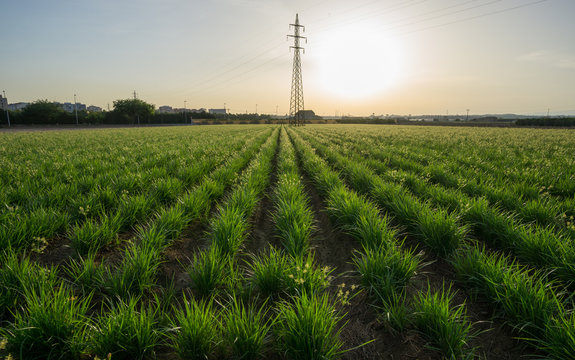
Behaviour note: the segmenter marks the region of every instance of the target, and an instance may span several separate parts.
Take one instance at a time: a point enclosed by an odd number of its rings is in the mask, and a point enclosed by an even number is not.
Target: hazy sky
[[[575,0],[569,0],[185,0],[0,0],[0,90],[5,90],[10,103],[41,99],[71,103],[76,93],[78,102],[106,107],[117,99],[130,98],[134,89],[140,98],[157,106],[221,108],[225,105],[233,112],[287,113],[289,105],[293,53],[287,35],[297,12],[308,39],[302,61],[305,107],[321,115],[416,114],[434,114],[497,113],[544,114],[575,114]]]

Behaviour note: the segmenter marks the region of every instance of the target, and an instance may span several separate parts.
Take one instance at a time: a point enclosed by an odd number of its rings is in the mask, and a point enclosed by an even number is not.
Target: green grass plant
[[[258,359],[262,357],[266,349],[267,344],[270,339],[270,332],[275,320],[267,316],[267,313],[264,306],[260,307],[254,304],[246,304],[232,296],[222,314],[223,332],[224,343],[232,357],[238,359]]]
[[[214,303],[213,299],[202,300],[188,299],[184,296],[184,303],[183,308],[174,307],[173,329],[170,336],[172,346],[181,359],[196,359],[198,360],[210,358],[215,352],[218,346],[222,346],[222,332],[219,318],[220,314],[214,307]]]
[[[311,294],[316,293],[322,293],[330,284],[332,278],[331,274],[333,270],[327,266],[319,267],[315,262],[313,253],[308,253],[306,256],[290,258],[290,265],[285,271],[285,280],[288,293],[293,294],[293,295],[307,293]]]
[[[34,238],[42,237],[48,239],[52,238],[56,234],[60,232],[67,227],[70,221],[70,216],[64,212],[57,210],[42,208],[36,208],[28,213],[24,213],[17,210],[10,216],[5,217],[5,223],[0,226],[0,247],[3,249],[12,248],[16,250],[25,250],[31,246]]]
[[[126,252],[124,260],[117,269],[107,268],[105,274],[105,279],[103,285],[107,292],[112,296],[124,299],[135,296],[139,296],[154,285],[157,271],[160,264],[161,255],[159,250],[155,248],[147,246],[139,246],[133,243]]]
[[[74,282],[84,293],[88,293],[98,289],[103,285],[105,271],[104,267],[97,263],[95,257],[96,257],[95,253],[88,253],[86,256],[71,260],[66,270],[69,276]]]
[[[57,268],[45,268],[30,260],[29,256],[23,255],[18,255],[13,252],[4,252],[0,258],[0,318],[8,317],[9,313],[16,310],[17,305],[25,300],[25,294],[30,294],[39,293],[44,289],[48,289],[56,286],[57,280]]]
[[[173,203],[177,198],[178,194],[182,192],[183,186],[182,182],[176,178],[165,177],[154,177],[154,180],[152,188],[148,196],[154,199],[163,204]]]
[[[398,292],[402,292],[416,272],[419,268],[418,256],[411,252],[401,252],[399,249],[392,247],[378,249],[366,248],[356,254],[353,260],[357,270],[361,276],[362,285],[368,289],[383,303],[390,302],[393,298],[394,294]]]
[[[161,344],[161,340],[165,330],[160,329],[156,304],[144,305],[138,297],[131,297],[124,301],[117,301],[111,302],[106,310],[96,320],[93,329],[90,333],[88,344],[89,351],[101,358],[106,358],[110,353],[112,359],[137,359],[156,358],[156,348]]]
[[[473,336],[471,323],[467,319],[464,304],[454,305],[454,301],[455,293],[451,291],[451,287],[445,288],[445,285],[442,290],[433,292],[430,288],[425,292],[421,292],[416,295],[413,304],[413,322],[417,328],[429,338],[432,343],[430,347],[440,351],[447,358],[451,359],[474,358],[473,350],[469,348],[469,341]]]
[[[148,226],[148,230],[160,234],[168,240],[172,240],[178,237],[185,227],[186,227],[190,220],[185,213],[183,207],[177,205],[172,207],[159,210]]]
[[[247,232],[248,224],[245,219],[245,215],[242,208],[233,207],[220,207],[217,217],[213,218],[210,225],[210,231],[212,246],[216,247],[223,256],[233,256],[238,252],[242,245]]]
[[[290,265],[290,259],[279,251],[272,247],[270,247],[269,251],[258,256],[252,255],[251,261],[249,263],[250,274],[249,278],[254,287],[265,297],[276,297],[287,290],[286,275],[286,269],[289,269]]]
[[[121,219],[117,216],[110,217],[104,216],[98,220],[89,220],[79,225],[74,226],[71,230],[69,237],[74,248],[80,255],[85,255],[91,252],[97,251],[103,248],[103,247],[113,245],[117,239],[117,235],[122,225]]]
[[[280,306],[276,329],[279,339],[279,352],[291,359],[320,360],[338,359],[343,352],[343,343],[340,338],[343,316],[330,301],[327,294],[321,295],[304,293],[290,301],[283,302]]]
[[[551,323],[553,318],[563,311],[562,298],[554,290],[557,286],[549,281],[545,273],[538,271],[531,271],[511,261],[506,257],[486,254],[485,250],[475,247],[461,252],[453,260],[453,265],[460,280],[467,286],[488,299],[496,305],[499,310],[503,312],[512,325],[530,337],[540,338],[547,324]]]
[[[309,249],[309,239],[313,231],[313,215],[310,207],[303,192],[303,188],[297,175],[285,175],[280,177],[278,184],[275,190],[275,210],[273,217],[278,234],[287,253],[293,256],[303,256]]]
[[[217,183],[211,179],[207,179],[180,199],[180,203],[185,213],[191,219],[198,219],[206,216],[211,206],[211,201],[224,191],[224,187],[223,184]]]
[[[365,247],[376,249],[387,247],[395,241],[396,231],[392,230],[386,216],[380,214],[379,210],[362,197],[342,186],[336,186],[330,191],[327,203],[328,212],[335,221],[338,224],[355,238]]]
[[[26,289],[23,295],[24,303],[20,311],[15,312],[13,322],[5,329],[1,329],[1,334],[7,341],[7,351],[22,359],[74,359],[78,357],[84,346],[84,338],[87,331],[87,313],[91,299],[91,294],[78,299],[74,293],[62,283],[54,288],[50,283],[46,282],[37,287]]]
[[[286,131],[282,129],[280,136],[280,147],[277,164],[278,170],[278,181],[273,193],[274,207],[273,217],[277,233],[287,253],[294,257],[303,256],[308,252],[310,247],[309,240],[313,231],[313,214],[299,174],[295,153]]]
[[[150,214],[154,204],[152,200],[143,195],[136,195],[132,196],[123,196],[118,207],[119,218],[122,219],[121,224],[121,230],[128,230],[133,225],[139,222]]]
[[[220,253],[216,247],[210,247],[209,249],[201,251],[195,254],[191,263],[187,270],[192,282],[193,288],[202,296],[206,296],[214,294],[217,290],[228,287],[235,272],[232,258]]]
[[[575,314],[572,312],[566,312],[546,324],[544,335],[537,343],[537,347],[548,353],[552,359],[569,359],[573,357],[575,353]]]

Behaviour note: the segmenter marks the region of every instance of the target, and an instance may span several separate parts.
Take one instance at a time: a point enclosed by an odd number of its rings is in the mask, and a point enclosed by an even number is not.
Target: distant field
[[[572,295],[575,285],[575,137],[571,130],[554,130],[357,125],[312,125],[298,128],[273,125],[230,125],[61,131],[7,132],[0,135],[0,288],[0,355],[27,358],[138,358],[393,359],[487,358],[494,359],[574,358],[575,351],[575,319]]]

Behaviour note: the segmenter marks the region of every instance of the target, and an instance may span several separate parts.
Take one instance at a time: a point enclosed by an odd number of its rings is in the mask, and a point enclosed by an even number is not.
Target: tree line
[[[11,125],[72,125],[76,124],[91,125],[119,124],[126,125],[167,124],[186,124],[191,123],[195,120],[211,120],[224,122],[235,121],[245,121],[264,120],[270,117],[266,115],[250,114],[212,114],[204,111],[200,112],[160,113],[155,111],[155,106],[139,99],[121,99],[113,102],[113,110],[100,112],[89,112],[84,110],[75,112],[64,111],[58,104],[45,100],[37,100],[21,110],[9,111]],[[5,114],[0,126],[4,126],[8,123]]]
[[[113,102],[114,107],[112,111],[95,112],[90,112],[83,110],[75,112],[68,112],[61,108],[58,104],[45,100],[38,100],[30,104],[21,110],[13,111],[9,111],[10,120],[12,125],[59,125],[86,124],[96,125],[105,124],[139,124],[185,123],[187,119],[183,114],[162,114],[156,113],[153,105],[139,99],[121,99]],[[209,117],[212,114],[204,114]]]
[[[575,118],[530,118],[528,119],[519,119],[516,121],[516,125],[521,126],[531,126],[554,127],[575,127]]]

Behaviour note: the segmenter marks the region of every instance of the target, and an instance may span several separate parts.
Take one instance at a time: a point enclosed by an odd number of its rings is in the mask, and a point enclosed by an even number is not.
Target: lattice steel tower
[[[304,105],[303,88],[301,66],[300,50],[305,49],[300,46],[300,39],[305,39],[307,43],[307,38],[300,35],[300,27],[305,33],[305,27],[299,24],[298,14],[296,14],[295,24],[290,24],[290,29],[293,25],[294,31],[294,35],[288,35],[288,37],[293,37],[294,41],[294,45],[289,47],[294,50],[292,81],[291,90],[289,124],[299,126],[304,125],[304,114],[303,116]]]

